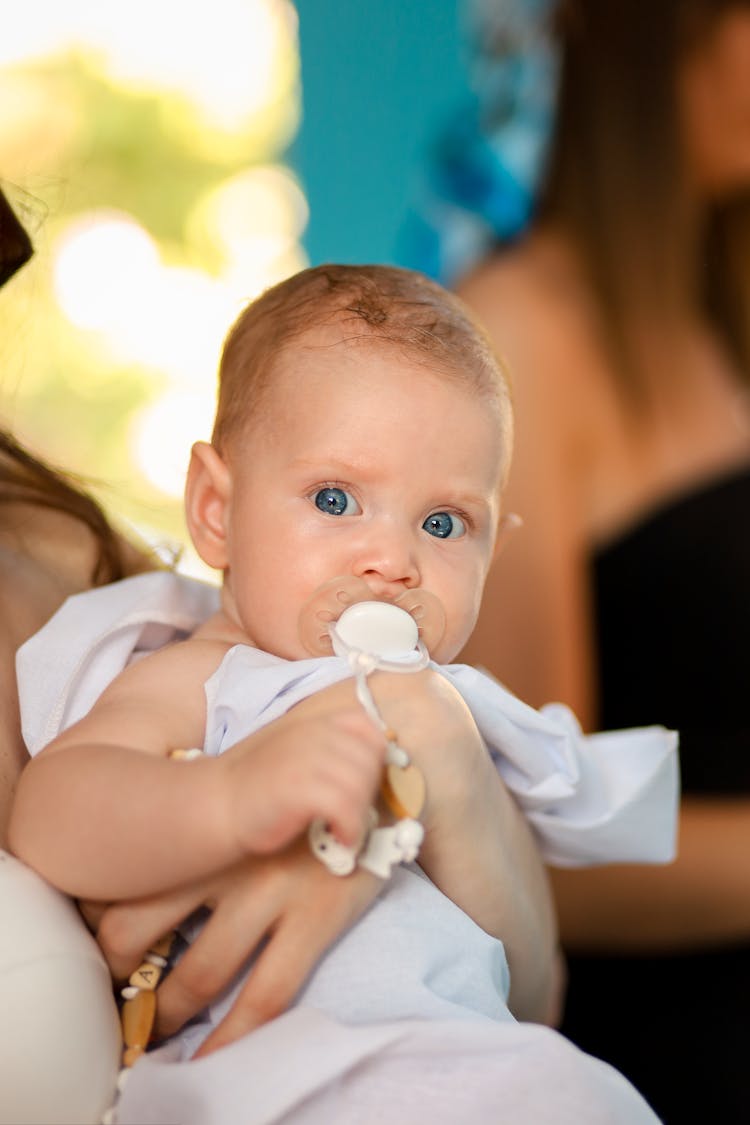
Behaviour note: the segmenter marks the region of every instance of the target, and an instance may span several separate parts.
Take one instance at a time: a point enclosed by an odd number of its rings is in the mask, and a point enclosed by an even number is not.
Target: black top
[[[663,505],[597,553],[592,562],[600,678],[601,730],[660,723],[679,730],[683,791],[695,794],[750,794],[750,466]],[[570,982],[563,1032],[587,1050],[611,1062],[629,1076],[669,1125],[687,1122],[750,1122],[750,949],[750,943],[693,954],[650,957],[571,957]]]

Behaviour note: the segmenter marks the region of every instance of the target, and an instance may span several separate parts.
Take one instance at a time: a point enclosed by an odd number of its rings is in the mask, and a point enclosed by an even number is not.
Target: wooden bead
[[[148,961],[144,961],[129,977],[129,984],[139,989],[150,990],[155,989],[161,977],[163,970],[160,966],[154,964]]]
[[[174,931],[170,931],[157,941],[152,944],[149,948],[149,952],[156,954],[165,958],[169,956],[175,937]]]
[[[156,995],[154,991],[143,990],[123,1004],[121,1014],[123,1037],[126,1048],[140,1047],[143,1051],[148,1044],[154,1023],[156,1009]]]
[[[132,1067],[137,1060],[144,1054],[144,1047],[134,1045],[124,1050],[122,1062],[124,1067]]]
[[[393,815],[400,819],[405,817],[414,819],[418,818],[424,806],[426,795],[426,788],[424,778],[420,770],[413,763],[403,768],[389,763],[385,768],[381,784],[381,794],[387,806]]]

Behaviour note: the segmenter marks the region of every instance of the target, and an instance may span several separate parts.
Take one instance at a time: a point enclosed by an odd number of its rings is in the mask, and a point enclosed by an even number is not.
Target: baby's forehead
[[[433,347],[374,331],[359,318],[339,316],[304,329],[278,349],[266,388],[276,407],[282,409],[296,392],[305,391],[313,373],[323,371],[328,375],[348,380],[353,375],[364,378],[361,385],[377,389],[382,372],[403,374],[401,385],[407,389],[414,387],[416,397],[421,391],[421,377],[445,386],[473,403],[495,421],[507,450],[512,433],[512,408],[507,384],[500,368],[478,361],[476,355],[454,352],[447,353],[438,346]]]
[[[293,372],[302,382],[305,374],[305,360],[312,358],[329,362],[332,368],[339,362],[356,369],[360,358],[364,364],[375,358],[383,358],[391,371],[400,367],[413,378],[421,371],[426,375],[449,382],[459,390],[476,396],[482,381],[481,373],[471,362],[469,356],[448,355],[438,346],[432,347],[414,339],[405,333],[381,332],[364,323],[361,317],[338,311],[336,316],[306,328],[284,344],[276,354],[277,373]]]
[[[500,488],[505,478],[512,442],[512,426],[505,396],[495,393],[489,379],[480,390],[478,377],[468,370],[436,362],[432,356],[371,333],[351,333],[344,324],[315,326],[277,352],[274,376],[269,380],[264,407],[255,417],[263,421],[271,441],[286,434],[292,426],[303,442],[312,434],[319,440],[319,431],[307,428],[310,417],[321,418],[320,410],[326,411],[331,426],[325,447],[330,451],[337,447],[339,432],[344,443],[349,439],[347,412],[353,409],[381,422],[385,412],[391,426],[389,441],[409,440],[410,422],[419,418],[439,444],[435,451],[436,463],[441,462],[441,440],[453,448],[465,448],[466,465],[496,459]],[[454,427],[448,439],[444,419],[453,420]],[[439,413],[439,426],[429,412],[432,404]],[[468,414],[460,403],[468,403]]]

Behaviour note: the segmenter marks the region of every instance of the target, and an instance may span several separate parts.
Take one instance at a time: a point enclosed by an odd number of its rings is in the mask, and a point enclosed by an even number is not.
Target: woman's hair
[[[256,413],[282,351],[313,328],[334,324],[342,326],[352,339],[381,342],[403,350],[437,372],[466,384],[475,392],[496,402],[505,431],[507,450],[511,444],[510,394],[507,379],[485,333],[464,303],[435,282],[414,271],[382,265],[323,265],[302,271],[266,291],[243,311],[228,334],[221,357],[218,405],[212,440],[220,450],[228,437],[240,431]]]
[[[580,251],[600,307],[604,332],[617,366],[635,388],[650,345],[644,335],[664,327],[698,302],[714,321],[743,376],[750,382],[750,192],[711,205],[708,215],[696,213],[685,178],[677,100],[677,71],[685,52],[702,41],[722,14],[744,0],[562,0],[557,16],[563,58],[558,116],[546,183],[540,198],[539,215],[569,231]]]
[[[75,478],[52,468],[30,453],[6,431],[0,430],[0,505],[12,503],[29,504],[50,509],[70,516],[89,529],[94,537],[98,549],[90,580],[93,586],[103,585],[143,570],[156,568],[160,564],[144,550],[124,540],[113,528],[100,506]]]

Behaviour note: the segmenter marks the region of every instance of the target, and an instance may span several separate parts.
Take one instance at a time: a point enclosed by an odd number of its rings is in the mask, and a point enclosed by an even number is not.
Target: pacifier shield
[[[394,659],[409,653],[416,648],[419,638],[419,631],[416,621],[408,612],[390,603],[374,601],[363,601],[350,606],[341,615],[335,625],[337,635],[348,648],[386,659]]]

